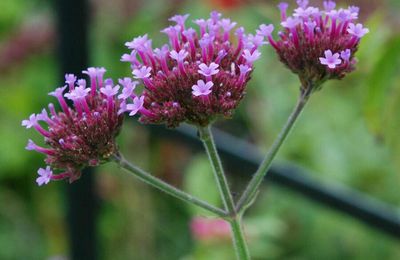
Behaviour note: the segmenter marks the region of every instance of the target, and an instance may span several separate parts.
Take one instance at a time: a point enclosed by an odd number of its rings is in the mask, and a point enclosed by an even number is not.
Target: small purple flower
[[[62,87],[57,88],[53,91],[48,94],[55,97],[63,96],[63,93],[66,88],[66,86]]]
[[[37,124],[37,118],[36,114],[31,114],[29,118],[30,119],[24,120],[22,122],[22,126],[24,126],[28,129]]]
[[[296,1],[298,5],[298,6],[304,9],[307,8],[307,7],[309,3],[309,1],[307,0],[298,0]]]
[[[197,20],[192,21],[200,27],[200,34],[201,36],[205,34],[206,28],[208,23],[207,22],[205,19],[195,19]]]
[[[247,38],[247,40],[249,44],[250,47],[251,45],[251,48],[258,48],[260,46],[268,44],[269,43],[264,41],[264,37],[260,35],[255,35],[249,34]]]
[[[124,77],[123,79],[120,79],[119,78],[118,83],[123,86],[122,87],[126,88],[128,87],[132,87],[133,85],[134,89],[138,83],[139,85],[139,82],[137,81],[133,81],[132,78],[128,77]]]
[[[44,184],[48,184],[50,181],[53,175],[53,173],[49,166],[48,165],[45,169],[41,168],[38,171],[39,177],[37,177],[36,181],[39,186],[42,186]]]
[[[293,16],[297,18],[303,18],[304,20],[309,18],[308,17],[312,14],[312,12],[315,10],[311,7],[307,8],[298,7],[300,8],[295,9],[294,12]]]
[[[111,97],[117,94],[120,87],[121,86],[116,85],[114,88],[112,85],[106,85],[106,86],[100,89],[100,92],[108,97]]]
[[[289,5],[289,4],[285,2],[280,2],[278,5],[278,7],[282,13],[284,11],[285,13],[287,9]]]
[[[323,4],[325,11],[329,12],[329,11],[333,10],[336,6],[336,3],[334,1],[330,0],[326,1],[324,1]]]
[[[193,85],[192,88],[192,94],[197,97],[198,96],[207,96],[212,92],[211,88],[212,88],[214,84],[212,81],[208,81],[206,84],[203,80],[198,80],[197,83],[197,85]]]
[[[77,79],[77,77],[73,74],[65,74],[65,83],[69,85],[70,87],[73,86]]]
[[[233,29],[236,25],[238,23],[234,22],[233,22],[229,19],[223,19],[218,22],[218,23],[222,28],[225,31],[223,32],[228,32]]]
[[[41,110],[43,111],[39,114],[37,114],[37,118],[38,122],[39,120],[44,121],[48,123],[51,121],[46,110],[44,109]]]
[[[215,36],[210,35],[209,33],[205,33],[201,39],[199,41],[200,46],[202,47],[206,47],[211,44],[213,43]]]
[[[241,74],[245,75],[247,72],[251,71],[251,67],[250,67],[247,65],[239,65],[239,69],[240,73]]]
[[[305,24],[307,27],[309,31],[310,32],[314,32],[315,27],[316,29],[317,23],[316,21],[308,21],[306,22],[305,23]]]
[[[210,14],[210,16],[211,20],[215,23],[217,23],[222,16],[222,14],[216,11],[212,11]]]
[[[126,112],[127,110],[127,106],[126,101],[124,98],[120,104],[119,110],[118,110],[117,114],[120,115]]]
[[[341,58],[345,61],[349,61],[351,56],[351,51],[350,49],[346,49],[346,50],[341,52],[340,55]]]
[[[83,85],[76,87],[76,88],[68,93],[64,94],[64,96],[71,100],[75,101],[78,100],[84,99],[90,91],[90,89],[89,88],[85,88],[85,86],[81,86]]]
[[[95,78],[97,77],[97,73],[98,73],[97,69],[93,67],[90,67],[86,70],[82,71],[83,74],[87,74],[90,78]]]
[[[357,19],[358,17],[359,12],[360,8],[356,6],[349,6],[348,10],[350,11],[352,15],[352,19]]]
[[[119,96],[118,94],[118,98],[124,100],[128,98],[132,95],[135,88],[138,83],[137,81],[132,81],[131,78],[125,77],[124,79],[120,79],[119,82],[123,87],[122,92]]]
[[[159,58],[161,60],[166,58],[167,54],[169,53],[169,49],[168,45],[163,45],[160,49],[158,48],[154,49],[154,52],[158,59]]]
[[[217,74],[219,71],[218,69],[219,65],[213,62],[207,66],[206,64],[202,63],[199,66],[199,68],[198,73],[199,73],[207,77]]]
[[[185,23],[185,22],[189,16],[189,14],[184,14],[186,15],[176,15],[168,19],[169,21],[173,21],[177,23],[179,25],[183,27]]]
[[[332,10],[328,12],[326,12],[326,15],[333,20],[338,18],[339,13],[338,12],[338,11],[334,9],[335,10]]]
[[[288,17],[285,21],[281,22],[281,25],[286,28],[290,29],[294,28],[298,25],[299,25],[301,21],[300,20],[296,18]]]
[[[28,143],[25,148],[27,150],[35,150],[36,148],[36,144],[30,139],[29,138]]]
[[[147,35],[146,33],[145,35],[134,38],[132,41],[128,42],[125,43],[125,47],[126,46],[130,49],[141,50],[146,44],[148,40]]]
[[[352,15],[350,11],[351,10],[345,9],[340,9],[338,12],[338,17],[337,17],[339,21],[344,22],[352,20]]]
[[[327,50],[324,52],[325,56],[325,57],[319,57],[321,64],[326,65],[331,69],[335,69],[337,65],[341,64],[342,62],[343,61],[339,58],[340,54],[338,53],[332,54],[332,52],[331,50]]]
[[[77,85],[81,87],[86,88],[86,80],[84,79],[80,79],[78,80],[77,81]]]
[[[261,53],[257,50],[256,50],[252,53],[248,50],[244,50],[243,53],[243,58],[245,58],[248,64],[253,64],[253,62],[259,59],[261,55]]]
[[[245,80],[246,74],[251,71],[251,67],[247,66],[249,65],[244,65],[242,64],[240,65],[239,66],[240,75],[239,78],[239,84],[243,84]]]
[[[363,25],[359,23],[355,25],[356,24],[350,23],[349,25],[349,29],[348,27],[347,32],[359,38],[361,38],[370,31],[368,30],[370,29],[364,28],[363,29]]]
[[[132,50],[130,54],[123,54],[120,60],[123,62],[129,62],[136,66],[139,64],[137,57],[137,52],[136,50]]]
[[[132,75],[133,74],[135,78],[140,79],[148,78],[152,75],[150,73],[152,69],[151,67],[142,66],[140,69],[135,69],[132,71]]]
[[[175,60],[179,62],[183,61],[188,55],[188,52],[184,50],[179,50],[181,51],[177,52],[174,50],[170,52],[170,57]]]
[[[272,24],[268,25],[262,24],[258,27],[260,28],[256,31],[258,35],[266,37],[272,36],[271,35],[274,29],[274,25]]]
[[[144,96],[139,97],[135,97],[132,104],[127,104],[126,107],[126,111],[130,111],[129,115],[132,116],[138,113],[140,109],[142,109],[144,102]]]

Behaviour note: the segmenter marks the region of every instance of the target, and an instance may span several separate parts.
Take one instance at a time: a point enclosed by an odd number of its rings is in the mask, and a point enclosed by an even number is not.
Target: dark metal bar
[[[394,208],[365,194],[356,191],[340,185],[330,185],[322,184],[316,181],[303,169],[297,166],[286,164],[284,165],[273,165],[266,177],[266,181],[279,184],[299,193],[312,200],[353,217],[364,223],[374,227],[383,232],[397,238],[400,238],[400,216]],[[213,131],[218,149],[222,157],[231,164],[246,170],[245,173],[248,177],[249,173],[253,173],[257,168],[263,157],[255,146],[247,142],[214,128]],[[150,127],[150,130],[157,134],[166,138],[171,138],[182,141],[198,149],[201,149],[201,144],[198,140],[196,129],[187,125],[183,125],[174,131],[167,130],[163,127]]]
[[[94,189],[94,181],[93,170],[89,169],[84,171],[80,180],[66,187],[67,191],[67,222],[69,234],[70,246],[70,259],[97,259],[97,243],[96,224],[98,203]],[[81,75],[81,71],[87,67],[88,61],[88,20],[89,8],[87,0],[56,0],[58,40],[58,51],[60,63],[60,69],[62,73],[73,73],[77,75]],[[63,74],[62,79],[64,80]]]

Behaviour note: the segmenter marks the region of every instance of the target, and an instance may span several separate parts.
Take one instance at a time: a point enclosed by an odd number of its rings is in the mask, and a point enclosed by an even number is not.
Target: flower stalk
[[[199,134],[204,146],[213,169],[213,171],[225,208],[228,212],[230,218],[228,219],[230,223],[232,232],[232,237],[235,249],[238,259],[250,259],[250,255],[241,225],[241,216],[237,214],[234,201],[223,169],[222,164],[217,151],[214,141],[210,126],[205,127],[198,127]]]
[[[212,205],[189,194],[183,191],[178,189],[158,178],[153,176],[136,166],[127,161],[120,153],[117,153],[112,156],[113,161],[126,171],[131,173],[142,181],[168,194],[188,203],[195,205],[215,214],[216,215],[222,218],[226,218],[228,214],[223,210]]]
[[[310,86],[306,87],[302,87],[297,103],[283,128],[276,139],[264,158],[258,169],[246,187],[239,200],[236,206],[237,212],[242,212],[254,201],[253,199],[257,192],[259,187],[267,173],[271,165],[273,160],[290,132],[299,116],[303,110],[311,94],[313,87]]]

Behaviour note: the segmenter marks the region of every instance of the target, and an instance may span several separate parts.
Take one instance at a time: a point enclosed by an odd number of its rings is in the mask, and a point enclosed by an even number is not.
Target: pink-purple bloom
[[[64,96],[71,100],[75,101],[78,100],[84,99],[90,91],[90,90],[91,89],[83,87],[82,85],[75,88],[68,93],[67,92]]]
[[[274,39],[271,34],[274,26],[261,25],[257,33],[262,36],[267,37],[270,44],[276,51],[281,61],[293,72],[298,75],[302,85],[302,89],[311,88],[314,90],[319,89],[323,82],[330,79],[341,79],[347,74],[355,69],[356,60],[354,56],[358,48],[360,40],[369,30],[359,23],[355,23],[358,17],[359,7],[350,6],[346,9],[335,9],[336,3],[330,0],[323,2],[324,10],[309,5],[309,1],[305,0],[297,0],[297,7],[289,17],[287,13],[288,3],[282,3],[278,6],[281,12],[281,20],[282,30],[278,32],[278,38]]]
[[[178,52],[177,52],[174,50],[173,49],[170,53],[170,57],[175,60],[179,62],[183,61],[188,55],[188,52],[182,49]]]
[[[363,27],[363,25],[359,23],[355,25],[356,24],[350,23],[348,28],[347,31],[349,33],[359,38],[361,38],[370,31],[369,30],[369,29]]]
[[[140,114],[139,120],[143,123],[165,124],[169,127],[175,127],[184,122],[202,126],[206,126],[218,116],[230,117],[245,93],[245,88],[250,77],[254,62],[260,57],[259,47],[266,44],[262,35],[246,35],[242,26],[235,30],[236,22],[223,18],[221,14],[215,11],[210,14],[210,19],[197,19],[193,22],[199,27],[198,31],[186,25],[189,15],[176,15],[169,19],[176,23],[160,31],[168,37],[168,43],[159,48],[151,49],[151,41],[146,35],[135,38],[125,44],[132,52],[122,55],[122,60],[130,62],[134,78],[141,79],[145,87],[140,99],[135,97],[125,100],[121,104],[120,111],[131,111],[130,114]],[[262,33],[267,34],[270,27],[260,29]],[[130,89],[126,89],[127,94],[120,97],[125,97],[130,94]],[[240,68],[247,65],[245,70]],[[143,98],[143,104],[139,101]]]
[[[135,97],[133,91],[135,90],[136,86],[139,82],[137,81],[132,81],[132,79],[128,77],[123,78],[125,79],[119,79],[119,84],[121,84],[123,86],[122,93],[118,95],[118,98],[124,100],[128,99],[130,97]]]
[[[42,186],[44,184],[48,184],[52,178],[53,174],[52,169],[51,171],[50,166],[47,166],[45,169],[41,168],[38,171],[39,178],[38,176],[36,180],[36,181],[39,186]]]
[[[341,51],[340,56],[343,60],[348,62],[350,60],[351,54],[351,50],[349,49],[345,49],[347,50]]]
[[[132,116],[136,114],[143,108],[144,100],[144,96],[139,97],[135,97],[133,100],[133,103],[126,105],[126,111],[130,111],[129,115]]]
[[[261,54],[258,50],[256,50],[253,52],[252,53],[248,50],[244,50],[242,55],[243,57],[246,61],[248,65],[252,65],[253,63],[254,62],[260,58]]]
[[[106,85],[106,86],[100,89],[100,92],[108,97],[111,97],[116,95],[117,94],[120,87],[120,86],[117,85],[113,87],[112,85]]]
[[[140,79],[149,78],[151,75],[150,71],[151,72],[152,69],[153,68],[144,66],[139,69],[135,69],[132,71],[132,75],[133,74],[135,78]]]
[[[196,84],[192,86],[192,94],[197,97],[198,96],[208,96],[212,91],[211,89],[213,86],[214,85],[213,82],[209,81],[206,83],[202,80],[198,80]]]
[[[198,73],[204,75],[206,77],[211,77],[212,75],[216,75],[219,71],[218,69],[219,65],[213,62],[212,62],[208,65],[207,65],[203,63],[200,64],[199,67]]]
[[[88,74],[91,88],[86,88],[86,82],[83,78],[76,81],[76,77],[71,74],[66,74],[66,82],[68,86],[58,88],[49,94],[57,98],[62,110],[57,112],[53,104],[49,104],[49,115],[45,108],[38,114],[33,114],[27,119],[22,121],[22,126],[34,129],[43,136],[47,147],[43,147],[29,140],[26,149],[41,153],[46,156],[45,163],[49,166],[39,169],[37,181],[38,185],[46,184],[51,180],[58,180],[67,179],[71,182],[79,178],[81,174],[81,169],[87,166],[94,166],[109,160],[112,155],[118,151],[115,139],[122,125],[123,116],[118,113],[121,103],[116,96],[120,86],[112,86],[112,80],[103,80],[105,68],[88,68],[83,74]],[[73,106],[69,107],[66,102],[65,97],[73,101]]]
[[[342,62],[340,58],[339,59],[340,55],[339,53],[332,54],[331,50],[326,50],[324,54],[325,54],[325,57],[319,57],[321,64],[326,65],[331,69],[335,69],[337,65],[341,64]]]

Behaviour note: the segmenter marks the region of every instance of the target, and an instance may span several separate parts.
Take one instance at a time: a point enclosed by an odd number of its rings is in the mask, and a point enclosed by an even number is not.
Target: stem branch
[[[246,260],[250,259],[250,255],[243,232],[241,226],[241,220],[240,215],[237,214],[233,198],[226,178],[224,172],[221,161],[218,154],[214,141],[210,126],[205,127],[198,127],[200,138],[203,143],[207,153],[209,159],[213,169],[214,174],[221,196],[224,205],[230,217],[229,221],[231,226],[233,242],[236,253],[238,259],[242,260]]]
[[[256,172],[253,176],[251,180],[242,194],[236,206],[237,212],[241,212],[247,208],[252,201],[257,192],[259,187],[261,183],[268,171],[270,167],[272,162],[294,125],[297,119],[301,113],[309,98],[313,87],[310,87],[305,90],[301,91],[301,93],[297,103],[295,107],[284,126],[260,165]]]
[[[153,176],[136,166],[127,161],[121,154],[113,154],[112,158],[120,167],[131,173],[138,178],[146,183],[179,199],[188,203],[193,204],[209,211],[215,214],[220,217],[225,218],[228,216],[227,212],[195,197],[183,191],[178,189],[158,178]]]

